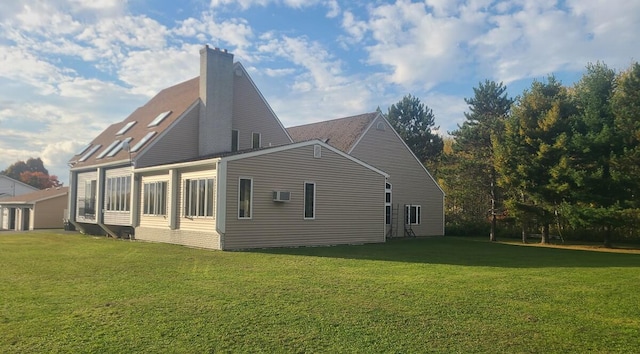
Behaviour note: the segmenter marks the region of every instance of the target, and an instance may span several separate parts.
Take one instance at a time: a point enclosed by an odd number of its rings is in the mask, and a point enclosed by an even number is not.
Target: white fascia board
[[[319,145],[348,159],[388,178],[389,176],[387,173],[356,158],[339,150],[320,140],[316,139],[290,144],[249,152],[220,158],[225,161],[232,161],[273,153],[284,151],[301,147],[312,145]]]
[[[96,164],[85,166],[75,168],[71,168],[70,171],[75,172],[84,172],[99,169],[97,168],[114,167],[126,167],[126,166],[131,164],[131,162],[128,158],[124,160],[112,161],[101,164]]]
[[[221,158],[212,158],[208,159],[192,161],[179,163],[167,164],[160,165],[141,168],[134,168],[133,171],[135,173],[141,173],[159,171],[167,170],[176,168],[180,168],[201,166],[212,165],[216,165]]]
[[[362,139],[369,131],[378,119],[383,119],[389,127],[399,140],[404,146],[411,154],[416,161],[430,178],[441,192],[444,196],[445,195],[444,191],[424,165],[417,157],[389,122],[380,111],[377,116],[377,117],[373,119],[369,126],[368,126],[358,139],[352,146],[348,153],[351,154],[352,152]]]

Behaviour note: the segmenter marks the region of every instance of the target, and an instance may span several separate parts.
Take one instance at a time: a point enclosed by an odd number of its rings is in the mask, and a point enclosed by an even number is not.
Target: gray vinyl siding
[[[400,139],[386,122],[384,131],[376,129],[377,122],[385,120],[377,119],[351,152],[351,155],[364,161],[384,171],[390,175],[388,180],[392,185],[392,205],[399,205],[398,214],[398,236],[403,236],[404,214],[404,204],[421,205],[421,224],[411,226],[417,236],[425,236],[442,235],[444,228],[444,194],[428,173],[423,168],[406,147]]]
[[[132,204],[130,200],[130,211],[112,211],[106,210],[106,199],[105,192],[107,184],[106,182],[108,178],[119,177],[124,177],[131,176],[131,167],[129,166],[106,170],[105,175],[104,183],[100,186],[104,197],[102,198],[103,204],[98,210],[104,210],[104,219],[103,223],[107,225],[113,225],[130,226],[130,219]],[[134,181],[132,177],[130,187],[133,186]],[[132,188],[129,190],[132,191]]]
[[[89,172],[78,173],[77,178],[78,184],[77,182],[76,215],[76,221],[86,223],[97,223],[97,215],[99,207],[100,206],[96,205],[96,218],[86,218],[80,215],[79,214],[79,209],[84,208],[85,190],[85,185],[86,181],[95,180],[97,181],[97,171],[91,171]]]
[[[172,186],[168,171],[166,172],[161,174],[145,175],[141,176],[141,179],[138,197],[139,205],[138,211],[139,215],[139,227],[152,228],[169,229],[170,222],[169,217],[169,211],[173,196],[170,194]],[[145,215],[144,212],[145,208],[144,189],[144,184],[153,182],[167,182],[166,207],[166,215]]]
[[[252,133],[261,133],[261,147],[276,146],[291,143],[284,129],[267,104],[250,80],[246,75],[239,76],[234,75],[234,91],[233,114],[232,129],[239,130],[239,150],[250,149],[252,146]]]
[[[160,136],[155,136],[153,140],[143,147],[144,151],[136,160],[136,166],[138,168],[163,164],[191,158],[198,156],[198,144],[199,102],[196,105],[187,110],[184,116],[179,119]],[[132,141],[130,146],[134,146],[136,142]]]
[[[384,242],[384,176],[327,149],[322,147],[322,158],[313,158],[313,144],[292,149],[228,162],[227,168],[226,229],[222,245],[224,249],[344,244]],[[240,177],[253,179],[252,219],[238,219],[238,186]],[[315,220],[304,220],[304,182],[315,182],[316,194]],[[274,202],[271,195],[274,190],[291,191],[291,200],[287,202]]]

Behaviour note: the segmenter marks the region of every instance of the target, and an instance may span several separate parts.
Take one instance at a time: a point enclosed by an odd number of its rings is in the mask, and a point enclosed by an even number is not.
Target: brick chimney
[[[233,92],[233,55],[225,50],[206,46],[200,50],[200,97],[203,103],[201,107],[199,119],[199,155],[205,155],[231,151]]]

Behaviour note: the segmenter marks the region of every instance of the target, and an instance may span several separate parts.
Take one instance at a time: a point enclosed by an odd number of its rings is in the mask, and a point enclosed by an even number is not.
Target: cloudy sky
[[[249,71],[256,84],[286,127],[371,111],[379,107],[384,111],[407,94],[413,94],[433,110],[441,132],[446,133],[463,121],[464,98],[472,96],[473,88],[486,79],[503,81],[515,96],[537,79],[553,74],[568,86],[578,79],[587,63],[599,60],[620,71],[640,58],[640,1],[614,0],[468,0],[383,1],[337,0],[194,0],[172,1],[138,0],[23,0],[0,2],[0,170],[19,160],[41,156],[46,166],[66,184],[68,177],[66,161],[108,125],[122,120],[161,89],[198,75],[198,50],[205,44],[230,50]]]

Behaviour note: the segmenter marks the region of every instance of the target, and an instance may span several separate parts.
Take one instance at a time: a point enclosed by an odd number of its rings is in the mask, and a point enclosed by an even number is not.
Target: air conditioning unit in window
[[[273,201],[278,202],[286,202],[290,201],[290,194],[292,194],[288,191],[273,191]]]

